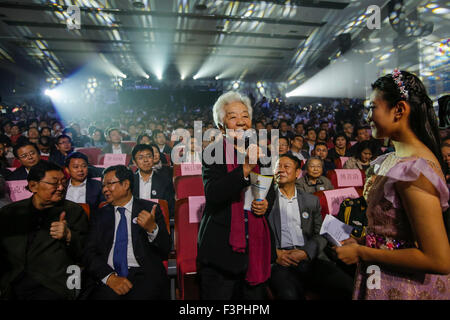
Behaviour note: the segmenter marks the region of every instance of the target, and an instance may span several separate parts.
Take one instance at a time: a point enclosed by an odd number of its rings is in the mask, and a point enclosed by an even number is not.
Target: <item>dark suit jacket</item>
[[[312,260],[318,258],[328,260],[328,259],[323,251],[327,244],[327,240],[319,234],[322,224],[321,208],[318,197],[301,191],[297,188],[297,198],[301,222],[301,227],[305,243],[302,249],[307,253],[308,257]],[[276,246],[279,250],[281,247],[281,220],[278,191],[276,187],[276,195],[273,207],[267,219],[274,233]],[[303,217],[303,212],[307,212],[308,214],[307,218]]]
[[[6,181],[21,180],[27,180],[28,173],[27,172],[24,166],[21,166],[9,174],[5,179]]]
[[[102,189],[102,183],[99,181],[91,179],[88,178],[86,184],[86,202],[90,207],[90,209],[91,213],[92,213],[98,210],[98,207],[101,202],[105,201],[104,194],[103,196]]]
[[[121,147],[122,153],[126,154],[131,155],[132,151],[132,149],[129,145],[122,143],[121,142]],[[104,154],[109,153],[113,153],[112,146],[112,145],[110,142],[106,147],[102,149],[102,153]]]
[[[156,199],[162,199],[167,201],[170,213],[170,217],[174,217],[174,213],[175,195],[172,179],[167,176],[164,172],[154,171],[153,170],[152,181],[151,195],[150,193],[147,198]],[[139,174],[137,171],[134,176],[134,182],[133,195],[135,198],[139,198],[140,192],[140,187]]]
[[[80,262],[88,229],[88,223],[86,215],[81,206],[71,201],[63,200],[49,210],[49,214],[44,218],[43,227],[37,233],[34,241],[26,254],[27,239],[30,232],[30,223],[32,210],[32,197],[24,200],[12,203],[4,207],[0,211],[0,289],[2,298],[8,298],[10,293],[10,284],[25,269],[25,262],[28,266],[28,273],[30,277],[68,299],[75,298],[75,291],[67,288],[66,282],[68,278],[67,267]],[[62,211],[66,211],[66,219],[71,232],[71,242],[67,246],[64,240],[55,240],[50,236],[49,231],[51,223],[57,221]]]
[[[138,264],[147,272],[152,274],[156,285],[163,285],[162,283],[167,280],[166,271],[162,261],[167,259],[171,246],[171,242],[160,207],[155,203],[148,201],[134,198],[132,209],[132,221],[143,210],[151,211],[154,205],[157,205],[156,214],[156,220],[159,230],[154,242],[149,242],[147,232],[137,224],[132,222],[131,226],[133,251]],[[108,257],[113,246],[113,240],[115,229],[115,221],[114,206],[108,204],[97,211],[96,215],[91,218],[90,222],[90,226],[86,248],[83,257],[83,264],[86,268],[89,277],[97,283],[101,283],[102,279],[114,271],[108,264]]]
[[[234,252],[229,244],[229,238],[231,227],[231,205],[233,198],[239,195],[243,189],[250,185],[250,181],[244,179],[242,164],[228,174],[224,158],[222,164],[209,164],[203,163],[202,171],[206,202],[198,233],[198,254],[197,258],[200,263],[211,266],[218,269],[235,274],[239,274],[245,272],[248,266],[248,254]],[[273,183],[266,198],[269,205],[267,214],[270,212],[274,199]],[[276,252],[273,241],[273,236],[271,236],[272,261],[276,256]],[[220,144],[219,148],[222,148],[222,140],[216,143]]]

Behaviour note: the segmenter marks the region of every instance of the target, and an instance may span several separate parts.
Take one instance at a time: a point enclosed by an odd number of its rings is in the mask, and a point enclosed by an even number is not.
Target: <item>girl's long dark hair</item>
[[[444,168],[443,160],[440,145],[440,138],[438,126],[438,120],[433,107],[433,103],[427,94],[425,87],[418,77],[406,71],[401,71],[402,78],[405,88],[408,92],[408,99],[404,99],[400,91],[391,74],[386,75],[376,80],[372,85],[372,89],[377,89],[383,93],[383,99],[387,101],[390,108],[393,108],[400,101],[405,101],[409,103],[411,109],[409,119],[409,124],[413,132],[422,143],[423,143],[431,150],[438,160],[442,168]]]

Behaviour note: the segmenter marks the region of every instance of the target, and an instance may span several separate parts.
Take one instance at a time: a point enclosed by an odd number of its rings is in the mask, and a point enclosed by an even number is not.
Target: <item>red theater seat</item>
[[[197,254],[197,238],[199,223],[189,223],[189,199],[176,200],[175,209],[175,227],[174,231],[175,235],[175,247],[176,253],[177,275],[181,300],[193,298],[185,296],[185,292],[187,291],[191,292],[191,290],[186,290],[185,281],[187,275],[195,275],[197,272],[196,260]]]
[[[77,148],[74,150],[85,154],[88,158],[89,164],[91,165],[95,165],[99,164],[98,161],[99,156],[102,152],[100,148],[92,147],[88,147],[84,148]]]
[[[365,182],[365,175],[364,171],[355,169],[337,169],[333,170],[328,170],[327,173],[327,177],[331,182],[335,188],[356,187],[363,187]],[[342,174],[351,175],[353,178],[355,174],[362,179],[358,179],[358,182],[352,183],[350,184],[352,185],[347,185],[346,186],[345,181],[338,181],[339,179],[338,178],[339,174]]]
[[[204,188],[202,179],[202,175],[195,175],[191,176],[179,176],[174,178],[175,199],[177,200],[189,197],[190,196],[200,196],[204,195]]]

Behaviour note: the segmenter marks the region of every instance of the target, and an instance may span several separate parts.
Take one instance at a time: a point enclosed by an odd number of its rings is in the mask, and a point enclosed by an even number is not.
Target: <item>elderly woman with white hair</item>
[[[205,150],[203,160],[203,180],[205,192],[206,204],[199,229],[198,238],[198,257],[201,295],[202,299],[212,300],[247,299],[265,299],[265,283],[269,279],[271,262],[275,260],[276,253],[272,235],[265,216],[270,212],[275,196],[273,185],[265,200],[252,202],[251,211],[244,210],[244,191],[250,184],[249,176],[252,171],[258,173],[259,167],[242,154],[243,150],[238,149],[238,139],[243,137],[243,132],[251,128],[252,110],[249,98],[235,92],[227,92],[219,97],[213,108],[213,114],[215,123],[225,138],[216,140],[213,144],[215,150],[224,150],[223,157],[212,164],[207,164],[205,160]],[[237,160],[240,156],[246,160],[240,165]]]

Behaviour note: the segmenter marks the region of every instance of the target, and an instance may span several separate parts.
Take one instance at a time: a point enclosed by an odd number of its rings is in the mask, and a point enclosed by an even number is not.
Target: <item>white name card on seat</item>
[[[206,200],[205,201],[205,196],[190,196],[188,197],[189,207],[189,223],[199,223],[202,217],[205,206]]]
[[[358,193],[354,187],[350,187],[352,188],[347,188],[331,190],[324,191],[324,195],[325,195],[329,211],[329,214],[333,215],[337,215],[338,214],[340,205],[344,199],[349,198],[359,198],[359,194]]]
[[[10,196],[11,200],[14,202],[29,198],[34,194],[24,188],[28,185],[28,180],[14,180],[12,181],[8,181],[6,182],[9,188]]]
[[[342,187],[350,187],[363,186],[363,180],[361,172],[359,169],[337,169],[335,170],[337,177],[337,183],[339,188]]]
[[[127,155],[128,154],[120,154],[106,153],[104,159],[104,165],[108,167],[110,166],[119,165],[127,165],[126,161]]]
[[[16,170],[18,168],[16,167],[8,167],[7,169],[11,171],[12,172]]]
[[[182,176],[195,175],[201,175],[202,173],[202,164],[200,163],[182,163],[181,166],[181,174]]]

